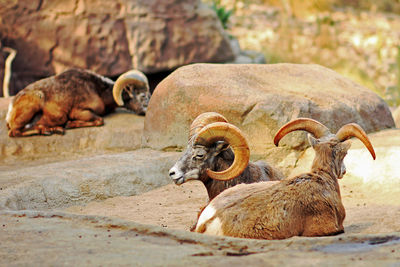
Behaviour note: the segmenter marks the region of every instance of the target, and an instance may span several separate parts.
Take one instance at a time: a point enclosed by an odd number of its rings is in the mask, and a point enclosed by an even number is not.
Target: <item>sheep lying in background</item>
[[[9,137],[39,135],[64,134],[64,128],[72,128],[94,126],[99,126],[104,124],[102,116],[113,111],[118,106],[122,106],[140,115],[145,114],[150,95],[148,80],[144,74],[136,70],[129,71],[120,76],[115,83],[111,80],[88,70],[78,69],[70,69],[62,73],[35,82],[18,92],[10,104],[6,119]]]
[[[330,133],[327,127],[314,120],[305,118],[299,118],[283,126],[277,133],[274,140],[276,146],[285,135],[296,130],[304,130],[312,134],[309,138],[311,144],[315,151],[315,156],[310,172],[283,180],[277,183],[263,182],[247,185],[238,185],[223,192],[210,202],[202,212],[198,220],[195,231],[201,233],[247,238],[266,239],[282,239],[294,236],[322,236],[338,234],[344,232],[343,223],[345,216],[345,210],[341,200],[338,179],[342,178],[346,171],[343,161],[351,145],[350,140],[346,141],[349,137],[356,137],[361,140],[375,159],[375,152],[367,136],[360,126],[354,123],[343,126],[335,135]]]
[[[250,154],[247,142],[243,134],[238,128],[231,124],[220,114],[213,112],[209,112],[199,115],[192,123],[190,129],[188,146],[182,156],[169,171],[169,174],[177,186],[190,180],[199,180],[205,185],[210,200],[226,189],[240,183],[252,183],[262,181],[279,180],[283,178],[282,173],[265,162],[259,161],[255,163],[249,162],[249,158]]]

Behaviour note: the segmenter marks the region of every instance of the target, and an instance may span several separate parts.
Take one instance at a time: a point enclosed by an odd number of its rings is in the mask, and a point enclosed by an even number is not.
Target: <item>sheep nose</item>
[[[172,179],[176,178],[177,174],[177,170],[176,170],[175,166],[173,167],[169,170],[169,175]]]

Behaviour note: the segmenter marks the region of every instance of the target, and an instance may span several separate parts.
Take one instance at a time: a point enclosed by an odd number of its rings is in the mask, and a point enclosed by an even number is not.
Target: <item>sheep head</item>
[[[336,134],[332,134],[326,126],[315,120],[307,118],[299,118],[287,123],[279,129],[274,138],[274,144],[278,146],[280,140],[287,134],[293,131],[300,130],[304,130],[311,134],[309,138],[310,143],[314,149],[316,154],[312,167],[312,170],[316,171],[324,169],[339,179],[347,172],[343,161],[351,144],[349,138],[354,137],[359,138],[369,151],[374,160],[376,157],[375,152],[371,143],[363,129],[358,124],[350,123],[342,126]]]
[[[148,80],[146,76],[141,72],[137,70],[131,70],[121,75],[116,81],[113,88],[113,96],[114,100],[119,106],[123,106],[128,109],[134,111],[136,114],[143,115],[146,113],[148,104],[150,97],[150,93]]]
[[[235,126],[231,124],[220,114],[213,112],[208,112],[200,115],[194,120],[190,128],[189,140],[187,148],[181,157],[170,170],[169,174],[175,183],[179,185],[189,180],[200,180],[205,182],[210,178],[218,180],[229,180],[238,176],[244,171],[248,164],[249,160],[249,150],[247,142],[242,132]],[[215,171],[218,165],[226,161],[218,162],[218,157],[223,153],[228,160],[230,158],[234,162],[229,166],[218,166],[225,169],[221,171]]]

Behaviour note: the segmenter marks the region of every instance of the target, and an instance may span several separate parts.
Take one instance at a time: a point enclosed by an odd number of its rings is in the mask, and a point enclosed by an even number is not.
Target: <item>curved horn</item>
[[[196,117],[193,121],[190,127],[189,134],[189,140],[191,140],[193,136],[199,132],[203,127],[211,123],[216,122],[228,122],[226,118],[220,114],[216,112],[205,112]]]
[[[350,123],[341,127],[336,134],[337,139],[342,142],[352,137],[355,137],[359,139],[366,147],[369,151],[374,160],[375,160],[376,157],[374,149],[364,130],[357,124],[355,123]]]
[[[231,147],[233,151],[235,156],[232,165],[227,169],[221,172],[217,172],[207,169],[208,176],[214,179],[219,180],[230,180],[240,175],[245,169],[248,165],[250,154],[249,148],[246,140],[243,134],[240,129],[233,125],[225,122],[214,122],[203,127],[199,132],[194,142],[198,144],[209,145],[217,141],[224,141],[228,143]]]
[[[285,124],[279,129],[274,138],[274,143],[277,147],[278,145],[280,140],[287,134],[293,131],[298,130],[303,130],[308,132],[314,135],[314,137],[318,138],[318,139],[329,134],[330,134],[330,132],[328,128],[324,125],[317,121],[309,118],[299,118]]]
[[[119,106],[123,106],[124,104],[122,97],[122,92],[124,88],[128,85],[134,85],[135,88],[144,87],[149,88],[148,80],[146,76],[141,72],[137,70],[131,70],[119,76],[115,83],[113,87],[113,96],[114,100]]]

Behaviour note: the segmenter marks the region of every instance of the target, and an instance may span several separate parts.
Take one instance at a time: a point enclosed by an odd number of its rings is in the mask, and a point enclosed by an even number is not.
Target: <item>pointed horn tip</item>
[[[376,154],[374,148],[372,147],[372,143],[370,149],[368,146],[367,148],[371,155],[374,161],[375,159],[376,161]]]
[[[336,134],[337,138],[341,141],[343,141],[351,137],[355,137],[357,138],[363,143],[370,153],[374,161],[376,157],[375,151],[372,144],[369,139],[366,133],[361,126],[356,123],[350,123],[341,127]]]
[[[273,141],[276,147],[280,146],[279,145],[280,139],[276,138],[278,137],[276,135]]]
[[[122,97],[121,95],[117,96],[118,95],[113,94],[113,98],[117,105],[119,106],[123,106],[124,104],[123,99],[122,101]]]

